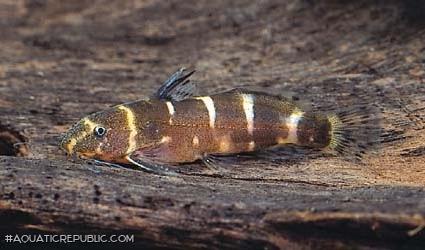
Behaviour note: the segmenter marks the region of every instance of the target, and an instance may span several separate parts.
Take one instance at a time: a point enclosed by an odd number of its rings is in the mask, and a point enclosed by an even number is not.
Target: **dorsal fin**
[[[181,68],[167,79],[158,90],[155,95],[155,97],[161,100],[180,101],[188,98],[194,95],[195,90],[195,86],[188,78],[196,71],[192,70],[187,72],[185,68]]]

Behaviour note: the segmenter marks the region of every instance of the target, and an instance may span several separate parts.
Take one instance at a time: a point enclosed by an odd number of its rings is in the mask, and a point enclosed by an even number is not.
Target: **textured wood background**
[[[15,0],[1,0],[0,6],[0,153],[0,164],[0,232],[101,233],[135,233],[137,245],[167,248],[283,248],[304,249],[357,247],[371,249],[393,248],[420,249],[425,247],[425,128],[425,5],[417,1],[309,1],[305,0],[221,1],[97,0],[93,1]],[[346,107],[361,101],[382,107],[384,135],[379,155],[372,154],[361,164],[346,161],[337,157],[307,157],[294,161],[279,160],[276,156],[244,161],[232,165],[228,178],[208,177],[200,163],[188,166],[190,175],[164,177],[128,169],[117,169],[70,161],[58,147],[59,136],[73,123],[85,115],[112,105],[150,95],[168,75],[183,66],[197,68],[193,78],[203,93],[244,85],[252,86],[276,93],[292,90],[308,102],[323,109]]]

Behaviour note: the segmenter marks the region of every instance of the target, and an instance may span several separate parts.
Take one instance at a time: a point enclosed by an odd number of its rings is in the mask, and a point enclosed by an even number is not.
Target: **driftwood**
[[[420,249],[425,247],[425,132],[425,69],[425,30],[424,5],[413,1],[306,1],[299,0],[287,1],[126,1],[4,1],[0,2],[0,155],[0,227],[2,233],[128,233],[136,235],[134,245],[167,248],[209,248],[278,249],[343,248],[347,247]],[[308,103],[325,110],[348,106],[361,102],[382,107],[383,142],[379,154],[370,154],[361,164],[330,156],[307,157],[289,161],[274,155],[239,161],[231,166],[227,177],[210,176],[200,164],[184,166],[186,174],[175,177],[158,176],[130,169],[120,169],[69,160],[58,147],[59,136],[74,122],[85,115],[112,105],[150,95],[169,74],[183,66],[196,68],[197,72],[192,78],[204,93],[244,85],[252,86],[276,93],[287,91],[295,92]]]

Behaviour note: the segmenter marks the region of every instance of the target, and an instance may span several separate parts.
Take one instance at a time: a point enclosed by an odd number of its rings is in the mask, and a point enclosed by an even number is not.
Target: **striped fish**
[[[359,157],[363,154],[370,140],[369,124],[373,121],[364,109],[356,109],[338,114],[323,114],[304,110],[291,99],[243,89],[237,89],[208,96],[194,96],[195,88],[188,78],[194,73],[181,69],[167,79],[152,98],[118,105],[106,110],[92,114],[82,119],[67,132],[61,143],[61,147],[70,155],[76,154],[81,157],[94,159],[105,162],[121,164],[134,164],[146,171],[163,174],[169,170],[162,168],[163,164],[175,164],[191,162],[198,160],[208,161],[209,157],[265,150],[274,146],[293,144],[308,147],[333,150],[345,154],[350,154]]]

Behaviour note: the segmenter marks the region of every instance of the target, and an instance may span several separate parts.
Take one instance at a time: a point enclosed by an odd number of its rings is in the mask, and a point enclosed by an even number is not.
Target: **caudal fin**
[[[345,110],[327,116],[331,125],[331,140],[329,146],[329,148],[350,159],[361,160],[364,155],[376,151],[380,142],[381,129],[380,118],[380,114],[379,109],[368,106],[358,106]]]

